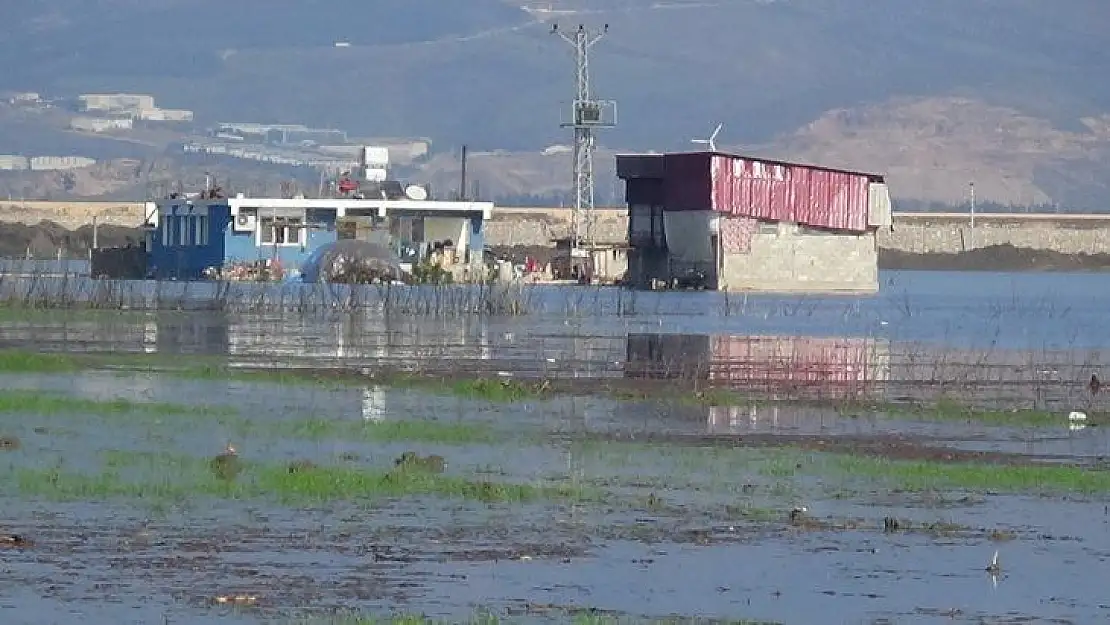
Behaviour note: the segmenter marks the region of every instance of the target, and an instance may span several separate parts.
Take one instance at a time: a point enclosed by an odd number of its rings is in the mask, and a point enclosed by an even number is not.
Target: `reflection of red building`
[[[773,393],[779,392],[815,398],[860,396],[873,390],[874,383],[889,379],[889,346],[884,342],[869,338],[841,338],[776,336],[630,335],[626,371],[627,377],[678,378],[709,381],[714,386]]]

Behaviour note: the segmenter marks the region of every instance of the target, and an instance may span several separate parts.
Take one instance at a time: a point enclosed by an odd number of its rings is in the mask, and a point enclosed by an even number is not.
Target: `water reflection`
[[[377,423],[385,420],[386,412],[386,389],[378,385],[374,385],[363,389],[361,405],[362,411],[362,416],[364,420]]]
[[[1106,362],[1106,351],[971,349],[965,346],[925,345],[872,336],[845,337],[832,334],[665,332],[634,322],[619,327],[592,319],[559,321],[527,318],[476,318],[443,320],[408,317],[337,316],[327,320],[296,315],[255,315],[200,311],[142,315],[130,314],[23,320],[0,323],[0,341],[9,346],[42,350],[158,352],[164,354],[213,354],[230,356],[230,363],[358,368],[380,366],[447,374],[464,373],[481,376],[623,378],[702,381],[709,385],[772,395],[825,399],[868,398],[906,401],[935,399],[939,394],[969,392],[979,399],[1013,407],[1081,408],[1086,380]]]
[[[706,335],[639,333],[628,335],[625,369],[626,377],[667,379],[702,380],[722,386],[763,391],[799,393],[825,398],[857,398],[874,392],[877,383],[890,380],[891,362],[889,341],[872,338]]]
[[[201,314],[174,314],[160,315],[143,324],[143,351],[148,353],[189,354],[222,354],[227,353],[230,340],[231,325],[227,314],[214,311]]]

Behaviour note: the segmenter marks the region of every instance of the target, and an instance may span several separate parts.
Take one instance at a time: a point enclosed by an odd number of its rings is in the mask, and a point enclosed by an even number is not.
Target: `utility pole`
[[[574,198],[571,245],[572,252],[582,245],[589,245],[592,241],[590,236],[595,198],[593,173],[594,129],[609,128],[616,126],[616,101],[593,99],[590,88],[589,65],[589,50],[609,31],[606,23],[600,32],[590,32],[581,23],[574,32],[569,34],[559,30],[558,24],[554,24],[550,33],[558,35],[574,48],[576,62],[575,85],[575,96],[571,106],[571,117],[569,122],[563,122],[560,126],[574,128],[573,160]]]
[[[970,247],[974,250],[975,242],[975,222],[976,206],[975,187],[973,181],[969,183],[969,201],[970,223]]]

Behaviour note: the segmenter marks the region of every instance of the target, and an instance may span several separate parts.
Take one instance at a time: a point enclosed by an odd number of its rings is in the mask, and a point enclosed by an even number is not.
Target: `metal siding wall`
[[[629,206],[629,229],[628,236],[629,244],[635,246],[641,246],[650,245],[652,240],[652,206],[648,204],[638,204]]]
[[[664,205],[668,211],[675,210],[708,210],[713,204],[713,156],[709,153],[678,153],[664,155]]]
[[[714,211],[769,220],[794,222],[809,226],[862,232],[866,230],[869,205],[869,179],[862,175],[818,169],[797,165],[787,165],[740,157],[714,156],[712,206]]]
[[[625,202],[628,204],[649,204],[662,205],[664,197],[664,187],[662,179],[656,179],[645,178],[641,179],[630,179],[625,182]]]
[[[617,177],[624,179],[661,179],[664,174],[663,154],[653,154],[651,155],[616,155],[616,162]]]
[[[229,219],[229,208],[222,204],[213,204],[194,211],[184,205],[165,206],[160,209],[158,224],[153,237],[153,243],[149,252],[148,268],[155,279],[168,279],[193,280],[202,279],[205,268],[222,266],[223,248],[222,229]],[[197,245],[196,215],[207,215],[208,241],[207,245]],[[169,245],[163,245],[163,231],[169,234]],[[186,245],[181,245],[183,229],[186,237]]]

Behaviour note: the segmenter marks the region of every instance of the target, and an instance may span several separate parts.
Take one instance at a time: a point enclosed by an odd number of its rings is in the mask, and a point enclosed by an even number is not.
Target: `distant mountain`
[[[913,170],[924,156],[982,170],[1010,169],[1030,195],[1094,197],[1107,177],[1098,162],[1106,147],[1083,120],[1099,120],[1110,111],[1109,1],[1095,0],[931,0],[927,3],[866,0],[528,0],[533,7],[519,8],[520,0],[300,0],[286,3],[258,0],[56,0],[0,3],[0,87],[72,94],[84,91],[153,92],[162,106],[195,109],[200,120],[268,121],[341,127],[360,136],[430,135],[441,149],[468,143],[475,149],[531,150],[567,141],[569,133],[557,126],[572,94],[574,68],[570,46],[548,33],[553,19],[566,26],[610,24],[609,35],[590,50],[595,95],[619,100],[619,126],[600,135],[602,144],[633,149],[681,149],[721,121],[726,125],[719,143],[760,146],[817,160],[845,160],[901,168],[913,193],[953,199],[963,182],[924,182]],[[931,137],[926,148],[916,144],[924,127],[941,123],[957,100],[986,110],[975,133]],[[1022,153],[1020,166],[1007,164],[1008,127],[993,133],[988,126],[1019,118],[1027,143],[1040,146]],[[877,147],[891,131],[913,157]],[[806,135],[810,123],[837,117],[837,130]],[[1020,197],[1023,192],[1005,187],[997,197]],[[862,115],[858,128],[848,117]]]

